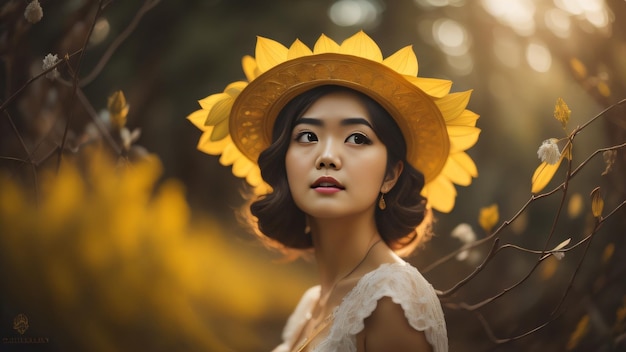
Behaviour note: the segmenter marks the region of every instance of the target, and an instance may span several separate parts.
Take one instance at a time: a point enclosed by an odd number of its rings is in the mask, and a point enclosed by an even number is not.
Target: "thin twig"
[[[73,90],[71,98],[71,102],[69,105],[68,117],[65,126],[58,155],[57,162],[57,171],[59,170],[61,163],[64,148],[66,143],[70,125],[73,119],[74,114],[72,109],[73,103],[77,93],[79,78],[80,67],[83,59],[85,50],[87,46],[92,33],[95,26],[102,10],[103,0],[100,0],[93,20],[90,27],[88,32],[84,40],[83,45],[78,58],[75,71],[73,74]]]
[[[89,84],[99,75],[115,52],[119,47],[132,33],[136,28],[142,18],[148,11],[156,6],[159,2],[159,0],[146,0],[130,23],[119,36],[118,35],[108,48],[99,61],[94,67],[90,73],[80,80],[79,86],[84,87]]]

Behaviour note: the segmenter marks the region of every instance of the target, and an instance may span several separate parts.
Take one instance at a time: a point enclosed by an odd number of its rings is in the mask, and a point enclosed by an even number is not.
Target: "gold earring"
[[[384,199],[384,193],[381,193],[381,196],[378,203],[378,206],[380,210],[385,210],[386,208],[386,203]]]

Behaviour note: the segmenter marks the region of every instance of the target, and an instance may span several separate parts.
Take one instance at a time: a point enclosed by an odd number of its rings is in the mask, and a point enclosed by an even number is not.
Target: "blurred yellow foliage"
[[[604,264],[608,264],[611,259],[612,258],[615,251],[615,245],[612,243],[608,243],[604,249],[602,256],[602,261]]]
[[[161,163],[154,156],[136,164],[117,165],[102,154],[93,153],[81,168],[74,162],[63,164],[58,174],[43,177],[39,202],[30,201],[24,187],[5,177],[0,178],[0,280],[11,283],[7,295],[36,314],[38,321],[47,320],[55,338],[79,350],[101,351],[138,350],[162,351],[179,350],[252,350],[260,344],[252,323],[270,312],[285,316],[292,308],[304,287],[302,283],[285,278],[283,285],[269,279],[274,275],[270,263],[257,263],[246,250],[226,242],[219,225],[212,219],[203,219],[194,224],[189,223],[191,216],[182,185],[174,180],[164,181],[159,187],[155,186],[161,172]]]
[[[587,70],[585,66],[580,60],[576,58],[572,58],[570,61],[570,66],[573,71],[577,79],[583,79],[587,77]]]
[[[589,320],[590,320],[588,315],[584,315],[580,320],[577,325],[574,331],[571,335],[566,347],[568,351],[575,349],[583,338],[584,338],[588,331]]]

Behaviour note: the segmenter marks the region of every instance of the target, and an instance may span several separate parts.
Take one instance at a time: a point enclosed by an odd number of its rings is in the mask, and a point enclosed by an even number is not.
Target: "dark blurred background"
[[[238,224],[234,211],[244,203],[239,191],[246,186],[215,158],[195,150],[200,133],[185,117],[199,108],[197,100],[221,91],[229,82],[244,79],[240,57],[253,54],[257,34],[289,46],[297,37],[311,48],[322,32],[339,42],[362,29],[378,43],[386,57],[405,45],[412,45],[419,61],[419,76],[452,79],[452,91],[474,90],[468,108],[480,115],[481,140],[469,152],[478,166],[479,176],[470,187],[458,187],[457,207],[449,214],[437,214],[436,237],[410,259],[437,289],[446,290],[474,270],[488,252],[489,244],[477,247],[462,262],[454,258],[429,271],[429,264],[464,245],[449,234],[459,223],[470,223],[479,239],[486,236],[476,221],[481,208],[497,203],[501,222],[513,218],[530,198],[530,179],[538,164],[537,149],[545,138],[562,138],[626,96],[626,2],[619,0],[294,0],[254,1],[237,0],[163,1],[148,9],[100,72],[81,89],[95,111],[107,110],[107,99],[114,91],[122,90],[130,107],[126,127],[142,129],[136,144],[157,155],[163,166],[162,179],[180,179],[193,219],[214,219],[219,237],[234,259],[245,257],[249,265],[240,267],[241,278],[256,277],[247,285],[232,286],[267,298],[257,302],[264,307],[249,315],[202,309],[197,312],[225,343],[216,350],[269,350],[279,342],[282,325],[304,289],[315,282],[315,266],[304,261],[282,264],[278,255],[267,252]],[[556,320],[523,338],[503,345],[491,340],[479,316],[458,307],[460,302],[471,304],[496,295],[525,276],[537,261],[538,255],[504,249],[485,270],[455,294],[444,299],[451,351],[514,351],[545,350],[616,351],[625,349],[626,264],[619,258],[626,248],[623,206],[597,231],[587,252],[583,243],[560,260],[545,260],[522,285],[478,310],[499,339],[525,334],[546,321],[568,287],[572,275],[577,274]],[[36,181],[30,166],[9,159],[25,157],[18,134],[33,151],[37,172],[53,167],[55,158],[47,158],[59,143],[65,123],[71,114],[70,136],[80,136],[93,118],[83,108],[66,105],[72,88],[41,78],[11,98],[31,77],[41,72],[41,59],[50,52],[62,57],[81,48],[94,18],[98,1],[75,0],[60,2],[42,0],[43,18],[37,24],[26,23],[23,13],[28,1],[4,1],[0,7],[0,48],[4,66],[0,73],[2,109],[0,133],[0,169],[30,188]],[[501,241],[539,250],[572,238],[572,244],[585,239],[593,227],[590,193],[597,186],[602,187],[606,213],[625,200],[625,148],[621,148],[612,171],[605,175],[602,155],[595,156],[571,182],[562,205],[561,193],[535,201],[500,234]],[[88,74],[141,10],[143,1],[110,1],[103,10],[82,60],[79,77]],[[623,104],[614,107],[582,131],[574,140],[574,168],[597,149],[625,143],[626,111]],[[29,300],[14,292],[20,287],[10,261],[4,261],[2,338],[16,334],[11,325],[17,312],[30,306]],[[57,324],[48,307],[29,314],[47,323],[38,333],[90,351],[90,342]],[[557,98],[562,98],[573,112],[566,130],[552,116]],[[137,348],[143,341],[165,339],[164,328],[153,327],[134,337]],[[171,338],[167,341],[181,350],[194,350],[206,345]],[[57,349],[55,343],[34,346],[5,343],[0,348]],[[547,187],[548,191],[563,181],[564,166]],[[545,244],[557,213],[560,218],[553,238]],[[219,325],[243,330],[220,332]],[[68,70],[60,67],[61,77],[69,78]],[[120,322],[118,328],[137,328]],[[218,284],[229,287],[228,278]],[[159,350],[156,343],[146,350]]]

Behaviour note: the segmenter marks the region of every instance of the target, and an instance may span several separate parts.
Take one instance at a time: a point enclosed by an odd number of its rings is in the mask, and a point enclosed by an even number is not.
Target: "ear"
[[[394,167],[390,170],[389,170],[381,187],[381,193],[388,193],[395,185],[401,174],[403,170],[404,165],[402,161],[398,161]]]

